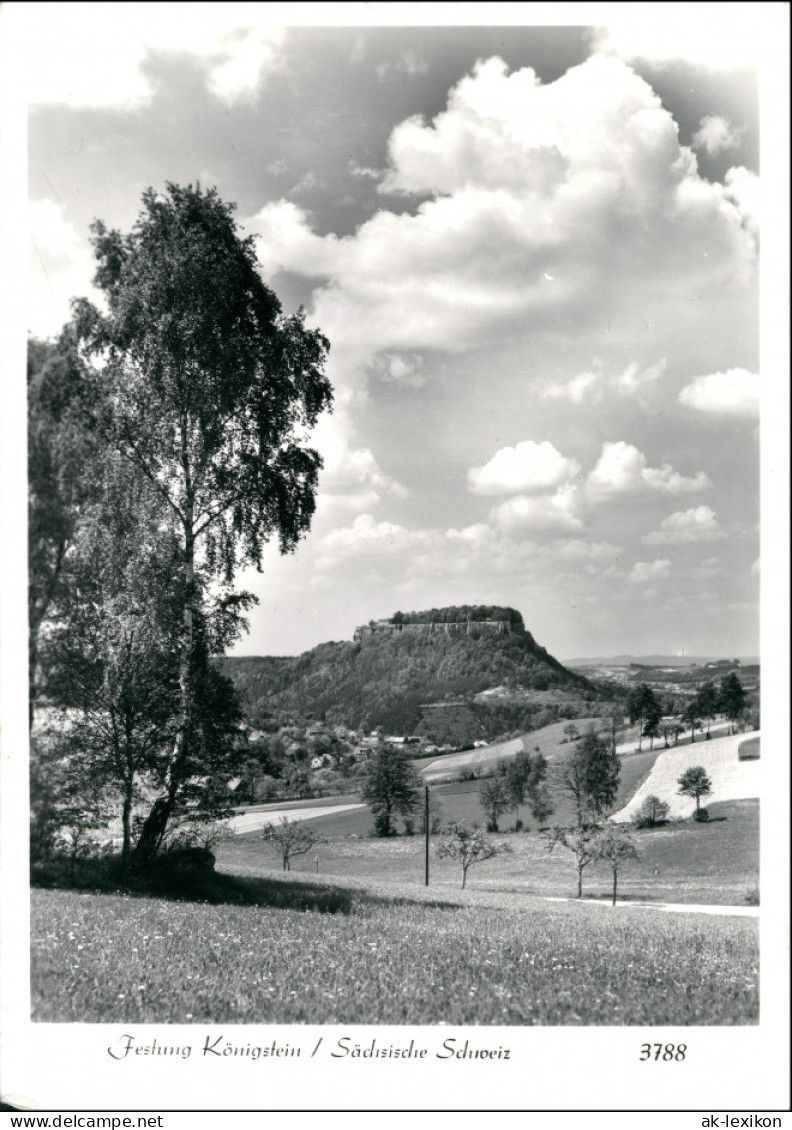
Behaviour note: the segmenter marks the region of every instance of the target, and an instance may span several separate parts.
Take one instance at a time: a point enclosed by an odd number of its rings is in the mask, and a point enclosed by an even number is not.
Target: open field
[[[703,766],[712,781],[712,801],[724,801],[754,798],[760,796],[760,762],[756,760],[740,760],[738,754],[739,745],[759,734],[736,734],[660,752],[648,777],[628,803],[612,818],[617,821],[630,820],[647,796],[655,795],[668,804],[671,818],[687,818],[695,809],[695,800],[678,794],[678,779],[685,770],[694,766]],[[710,808],[710,798],[704,798],[702,803]]]
[[[433,891],[351,884],[336,889],[347,898],[345,914],[195,903],[60,891],[33,890],[32,1014],[36,1021],[150,1023],[154,1022],[591,1025],[732,1025],[758,1022],[757,922],[751,920],[662,915],[639,908],[544,902],[524,896],[443,890],[442,904]],[[334,894],[333,880],[311,881]],[[302,881],[293,877],[282,884],[293,888]]]
[[[361,801],[345,802],[333,797],[340,802],[333,805],[308,805],[304,804],[292,805],[277,804],[270,806],[259,806],[239,813],[226,821],[229,827],[237,834],[261,829],[267,824],[279,822],[283,817],[295,821],[312,820],[327,814],[323,810],[330,809],[334,815],[367,807]]]
[[[744,905],[748,891],[759,886],[759,802],[749,800],[710,805],[711,821],[707,825],[688,821],[635,832],[641,859],[623,868],[619,878],[619,898],[639,901]],[[327,841],[292,861],[292,874],[316,875],[316,856],[321,877],[361,882],[396,883],[410,889],[424,887],[424,837],[369,838],[371,815],[365,812],[324,818],[328,827],[361,822],[367,832],[329,835]],[[576,874],[572,855],[560,848],[548,854],[543,837],[534,831],[493,836],[497,841],[510,843],[513,853],[471,867],[467,883],[474,891],[511,892],[523,895],[574,896]],[[271,876],[280,872],[280,859],[274,848],[255,833],[237,837],[217,847],[218,870],[242,876]],[[431,890],[445,898],[459,887],[461,874],[455,861],[437,859],[433,847],[430,855]],[[611,877],[607,867],[593,863],[584,872],[584,893],[605,899],[609,897]],[[475,791],[465,795],[478,811]],[[451,816],[451,801],[443,800],[444,811]]]

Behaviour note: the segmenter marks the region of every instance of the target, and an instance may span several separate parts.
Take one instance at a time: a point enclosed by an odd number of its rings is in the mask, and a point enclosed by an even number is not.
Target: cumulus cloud
[[[511,447],[501,448],[484,466],[471,469],[468,473],[468,482],[472,492],[481,495],[490,495],[514,493],[531,494],[548,492],[574,478],[581,470],[576,460],[566,458],[549,441],[535,442],[527,439]]]
[[[28,330],[36,336],[45,337],[57,332],[70,316],[70,298],[77,296],[89,296],[96,302],[100,298],[91,283],[97,266],[87,243],[65,217],[63,206],[46,199],[30,201],[28,206],[29,272]]]
[[[593,46],[599,51],[615,54],[626,60],[642,60],[660,66],[679,61],[688,62],[715,71],[722,71],[744,66],[755,61],[757,53],[755,20],[751,15],[740,16],[733,11],[723,13],[723,20],[714,21],[710,12],[684,11],[677,20],[667,9],[656,18],[647,18],[643,13],[637,18],[621,21],[617,17],[607,28],[597,29],[592,35]]]
[[[563,533],[582,529],[583,523],[577,512],[579,507],[579,498],[577,490],[572,484],[560,488],[552,496],[528,497],[522,494],[509,499],[493,509],[489,517],[499,531],[509,534],[516,534],[529,532]]]
[[[667,365],[667,359],[663,358],[653,365],[642,367],[637,362],[633,362],[622,372],[610,380],[611,387],[626,394],[632,394],[647,386],[654,384],[665,372]]]
[[[635,564],[628,577],[629,582],[636,584],[644,584],[669,577],[671,570],[671,562],[667,559],[657,559],[651,562],[644,562],[640,561]]]
[[[558,543],[553,551],[566,560],[593,562],[609,562],[620,556],[623,551],[619,546],[605,542],[589,542],[579,539],[571,539]]]
[[[720,540],[725,536],[718,523],[715,513],[708,505],[701,506],[673,513],[661,522],[659,529],[644,536],[642,540],[648,544],[688,544]]]
[[[759,376],[743,369],[731,369],[724,372],[719,372],[695,378],[680,391],[678,399],[681,404],[699,411],[712,414],[755,419],[759,414]]]
[[[540,389],[540,394],[543,399],[564,399],[578,404],[588,400],[599,401],[610,390],[625,395],[633,395],[654,384],[665,372],[667,365],[666,357],[653,364],[645,366],[634,360],[625,369],[617,373],[607,374],[603,364],[598,358],[593,361],[590,368],[566,382],[546,382]]]
[[[376,520],[369,512],[359,515],[351,525],[334,529],[320,540],[318,562],[321,567],[326,567],[348,557],[397,555],[405,551],[425,547],[433,540],[431,532],[410,530],[396,523]]]
[[[602,393],[603,373],[599,370],[593,368],[579,374],[568,381],[548,381],[540,388],[540,394],[543,399],[563,399],[575,404],[579,404],[590,398],[600,398]]]
[[[428,72],[428,64],[418,51],[410,49],[402,53],[395,62],[385,61],[375,66],[375,71],[380,82],[384,82],[391,76],[405,75],[410,78]]]
[[[386,193],[427,197],[411,209],[381,210],[349,236],[316,235],[308,212],[287,201],[272,202],[248,221],[247,227],[261,236],[261,264],[269,277],[282,268],[317,280],[312,315],[333,342],[340,372],[365,378],[367,364],[380,352],[442,351],[454,354],[502,343],[505,334],[525,335],[550,325],[581,333],[607,310],[623,310],[660,292],[687,313],[691,301],[725,286],[749,286],[755,272],[756,246],[742,210],[743,193],[700,178],[694,153],[679,144],[677,125],[649,85],[619,59],[595,56],[545,85],[529,67],[511,73],[498,57],[481,62],[450,91],[447,108],[430,122],[415,116],[394,127],[389,143],[389,164],[380,187]],[[622,392],[635,391],[645,367],[623,375]]]
[[[34,23],[28,28],[33,47],[29,56],[28,91],[31,103],[92,107],[134,108],[148,103],[156,91],[145,66],[152,52],[184,53],[198,59],[204,67],[208,90],[228,105],[254,97],[263,75],[280,65],[285,29],[267,25],[262,19],[261,5],[253,3],[198,4],[190,6],[188,19],[182,4],[148,2],[98,5],[81,2],[67,4],[44,2],[31,5],[27,15]]]
[[[370,448],[356,446],[353,430],[345,413],[341,411],[333,416],[323,418],[314,431],[311,440],[322,456],[324,463],[320,476],[319,503],[321,512],[330,507],[361,512],[373,509],[385,498],[406,498],[409,492],[403,485],[383,472]]]
[[[741,166],[736,166],[727,170],[724,181],[725,185],[724,194],[727,200],[732,201],[737,208],[746,229],[756,237],[759,230],[760,204],[760,196],[759,179],[756,174]]]
[[[709,115],[701,118],[700,127],[693,136],[692,142],[693,148],[702,149],[712,156],[728,150],[740,147],[743,130],[734,126],[729,120],[720,115]]]
[[[682,494],[707,488],[711,485],[707,475],[701,471],[691,476],[685,476],[674,470],[668,463],[658,468],[648,467],[645,455],[636,447],[623,441],[607,442],[603,443],[599,460],[588,476],[586,483],[586,494],[593,500],[648,490],[672,494]]]
[[[384,354],[377,358],[376,371],[383,381],[393,383],[405,387],[418,388],[423,386],[426,382],[426,377],[423,371],[423,358],[418,354],[394,354]]]

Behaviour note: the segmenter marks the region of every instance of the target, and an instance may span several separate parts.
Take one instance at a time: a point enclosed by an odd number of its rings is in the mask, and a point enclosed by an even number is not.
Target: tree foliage
[[[487,831],[496,833],[499,829],[499,821],[502,815],[513,805],[504,776],[496,772],[496,774],[481,781],[478,792],[479,801],[487,819]]]
[[[657,734],[657,727],[663,714],[654,692],[648,684],[643,683],[631,688],[627,703],[627,711],[631,724],[639,722],[639,751],[642,747],[642,737],[649,736],[653,739]]]
[[[82,855],[87,854],[95,832],[106,828],[112,818],[114,797],[104,781],[84,759],[71,757],[57,718],[50,718],[49,723],[35,726],[30,741],[30,858],[33,865],[44,863],[56,855],[66,856],[74,863]]]
[[[648,711],[645,715],[641,732],[641,737],[648,737],[650,740],[650,751],[653,747],[655,738],[659,736],[661,732],[661,714],[659,708]]]
[[[701,798],[712,794],[712,782],[703,766],[693,766],[684,771],[678,779],[678,793],[694,799],[696,804],[696,811],[699,811]]]
[[[687,703],[682,714],[683,720],[691,730],[691,744],[695,742],[695,733],[697,729],[701,729],[701,713],[699,704],[696,696]]]
[[[718,698],[720,708],[729,720],[731,733],[746,707],[747,697],[741,682],[735,672],[730,672],[721,681]]]
[[[533,816],[541,824],[553,810],[546,784],[547,772],[547,760],[539,753],[530,753],[526,751],[519,751],[513,759],[501,761],[496,768],[496,776],[502,783],[502,791],[505,796],[506,808],[518,814],[523,806],[528,805]],[[481,785],[480,796],[485,811],[491,818],[492,814],[485,803],[486,781]],[[503,810],[502,806],[495,819],[495,823]],[[497,789],[494,794],[496,798],[501,794]],[[497,827],[488,829],[497,831]]]
[[[289,820],[287,816],[282,816],[278,824],[266,824],[262,834],[265,841],[273,843],[281,856],[283,871],[289,871],[291,860],[294,856],[305,854],[322,841],[322,836],[306,821]]]
[[[28,612],[29,634],[29,709],[31,726],[41,681],[41,643],[47,621],[63,615],[67,592],[64,579],[68,555],[73,545],[81,518],[94,495],[99,467],[97,438],[85,427],[83,408],[88,373],[79,355],[74,335],[68,327],[55,342],[29,341],[27,375],[28,436]]]
[[[715,686],[710,680],[700,686],[695,696],[695,708],[699,718],[707,722],[707,734],[710,734],[710,723],[720,708],[720,701],[718,692]]]
[[[594,841],[595,861],[605,863],[611,868],[612,876],[612,905],[616,906],[618,872],[623,865],[629,862],[636,861],[639,857],[638,849],[631,835],[629,828],[623,825],[616,825],[609,823],[600,830]]]
[[[612,807],[617,797],[620,775],[620,761],[609,741],[591,726],[578,740],[571,751],[559,762],[555,777],[555,791],[573,802],[576,825],[582,827],[597,820]]]
[[[576,824],[564,826],[557,825],[545,832],[547,851],[552,852],[558,845],[567,850],[574,856],[577,870],[577,898],[582,898],[583,888],[583,872],[597,857],[597,845],[601,827],[596,824]]]
[[[667,820],[670,809],[669,804],[653,794],[645,798],[633,819],[637,827],[652,827]]]
[[[194,760],[197,702],[196,637],[209,581],[226,584],[222,612],[238,609],[241,598],[229,590],[238,565],[260,566],[264,543],[276,537],[283,553],[291,551],[310,525],[321,459],[305,442],[305,434],[331,402],[331,389],[322,371],[328,344],[320,332],[306,329],[303,313],[284,317],[277,298],[259,276],[252,238],[242,239],[229,206],[212,190],[169,184],[162,195],[147,189],[138,221],[126,236],[97,222],[91,228],[98,267],[95,282],[106,302],[106,313],[83,300],[74,305],[83,355],[93,363],[92,429],[156,494],[178,548],[178,579],[173,590],[178,599],[180,624],[177,640],[179,702],[173,743],[158,795],[147,816],[136,848],[141,863],[151,859],[161,844]]]
[[[386,746],[375,754],[368,765],[361,794],[363,800],[369,804],[375,817],[375,831],[378,836],[389,836],[394,834],[393,817],[397,815],[409,815],[417,809],[420,801],[421,780],[412,763],[403,752]]]

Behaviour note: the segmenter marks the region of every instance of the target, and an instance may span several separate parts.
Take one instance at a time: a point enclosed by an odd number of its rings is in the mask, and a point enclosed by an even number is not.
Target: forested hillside
[[[540,707],[525,691],[560,691],[563,698],[570,694],[585,702],[598,696],[588,680],[567,670],[525,631],[518,612],[511,621],[518,630],[500,635],[479,634],[476,630],[461,635],[400,633],[370,636],[359,642],[326,643],[298,657],[226,658],[221,661],[223,671],[232,677],[242,697],[249,720],[255,725],[270,715],[292,714],[365,729],[381,726],[392,733],[416,732],[421,718],[420,705],[453,697],[469,698],[492,687],[503,687],[517,702],[508,706],[501,695],[497,702],[476,704],[476,714],[482,716],[482,733],[501,732],[514,715],[514,726],[530,720]],[[422,613],[407,614],[416,622]]]

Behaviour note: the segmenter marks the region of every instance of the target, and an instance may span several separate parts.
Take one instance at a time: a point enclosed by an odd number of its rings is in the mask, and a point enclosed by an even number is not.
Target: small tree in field
[[[606,726],[606,732],[609,739],[612,750],[616,750],[618,736],[625,728],[625,711],[623,707],[616,706],[608,713],[604,719]]]
[[[678,738],[685,730],[677,720],[672,722],[662,724],[660,732],[664,740],[664,744],[665,748],[669,748],[669,739],[675,746],[678,742]]]
[[[695,697],[695,701],[700,718],[706,722],[706,735],[710,736],[710,723],[718,711],[719,705],[719,696],[713,682],[710,681],[703,683]]]
[[[445,830],[447,838],[437,846],[437,854],[439,858],[450,858],[460,860],[462,867],[462,888],[465,888],[468,869],[474,864],[490,859],[500,854],[510,853],[513,849],[507,844],[497,844],[486,838],[484,831],[478,827],[470,828],[463,823],[451,822]]]
[[[646,723],[653,718],[659,720],[661,713],[655,694],[649,685],[644,683],[633,687],[629,694],[627,705],[627,712],[631,723],[639,722],[639,739],[638,750],[642,750],[642,738],[647,735],[645,728]]]
[[[479,790],[479,799],[487,819],[487,830],[494,833],[499,830],[498,826],[501,815],[508,810],[512,802],[506,782],[503,776],[498,775],[482,780]]]
[[[633,817],[635,825],[640,828],[651,827],[666,820],[670,810],[669,805],[655,795],[650,795],[645,798],[640,808]]]
[[[594,844],[595,861],[607,863],[611,867],[613,883],[612,888],[612,905],[616,905],[618,871],[623,864],[639,859],[638,851],[628,828],[621,825],[608,824],[595,839]]]
[[[660,735],[661,729],[661,715],[659,707],[655,703],[655,706],[647,709],[644,719],[642,731],[642,736],[650,738],[650,750],[653,750],[654,739]]]
[[[695,799],[696,805],[696,813],[700,812],[700,799],[712,794],[712,783],[703,766],[695,766],[688,769],[679,777],[677,782],[679,786],[678,793]]]
[[[587,825],[555,826],[545,833],[547,841],[547,850],[551,853],[558,844],[570,851],[575,857],[578,877],[577,898],[582,898],[583,871],[589,864],[597,858],[597,840],[600,833],[600,825]]]
[[[718,696],[720,708],[729,720],[730,724],[730,732],[733,733],[737,722],[745,709],[747,700],[743,686],[735,672],[730,672],[721,682]]]
[[[595,732],[592,726],[579,738],[570,752],[556,764],[554,785],[557,795],[572,801],[574,808],[576,826],[581,827],[594,823],[614,805],[618,791],[621,763],[608,740]]]
[[[682,716],[683,720],[691,730],[691,743],[695,742],[695,731],[702,728],[700,711],[698,702],[694,699],[686,706]]]
[[[265,841],[273,843],[281,856],[284,871],[289,871],[291,858],[299,855],[306,854],[314,846],[322,841],[322,837],[305,822],[293,821],[283,815],[278,825],[268,824],[263,830],[263,837]]]
[[[553,811],[546,786],[547,762],[540,752],[532,754],[522,750],[510,761],[500,762],[497,771],[498,775],[504,782],[511,810],[518,816],[522,805],[528,804],[535,819],[541,823]]]
[[[368,765],[361,795],[363,800],[369,803],[375,818],[375,835],[384,837],[394,835],[393,819],[395,815],[410,816],[418,808],[420,801],[421,780],[410,759],[402,752],[386,746],[377,753]]]

